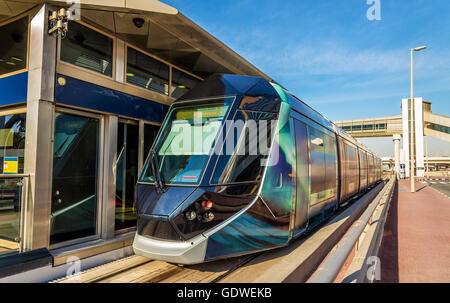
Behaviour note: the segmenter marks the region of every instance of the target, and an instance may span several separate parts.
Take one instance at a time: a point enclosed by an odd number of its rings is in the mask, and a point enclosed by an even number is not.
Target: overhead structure
[[[80,9],[79,15],[82,21],[102,29],[109,33],[117,36],[126,42],[138,46],[147,52],[175,65],[179,66],[203,78],[215,73],[223,73],[256,76],[273,81],[271,78],[216,38],[186,17],[175,8],[156,0],[113,0],[109,1],[93,0],[80,0]],[[48,3],[77,10],[77,6],[72,6],[75,0],[69,1],[70,5],[66,1],[22,0],[0,0],[0,22],[30,9],[40,3]],[[143,20],[136,26],[133,21],[137,18]]]
[[[391,137],[397,134],[403,134],[403,128],[402,115],[396,116],[350,120],[343,120],[334,123],[356,138],[381,137]],[[431,111],[431,103],[423,100],[423,127],[424,135],[450,142],[450,117],[443,115],[436,114]]]
[[[386,117],[361,119],[334,122],[340,127],[354,137],[358,138],[369,137],[394,137],[394,142],[398,143],[398,136],[403,135],[403,147],[402,152],[405,159],[409,159],[409,156],[411,148],[409,132],[410,125],[409,114],[410,104],[410,99],[402,99],[402,115]],[[431,103],[423,100],[423,98],[415,98],[415,117],[414,121],[415,125],[415,144],[416,172],[418,177],[423,177],[425,172],[424,161],[424,142],[423,137],[427,136],[450,142],[450,117],[433,113],[431,109]],[[410,172],[410,165],[409,161],[404,161],[401,168],[406,172]]]

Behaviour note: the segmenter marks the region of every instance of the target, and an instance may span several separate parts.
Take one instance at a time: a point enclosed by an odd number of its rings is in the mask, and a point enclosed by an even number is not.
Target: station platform
[[[381,260],[381,283],[450,283],[450,199],[438,190],[423,182],[416,182],[416,193],[410,193],[410,180],[400,180],[394,193],[385,227],[379,256]]]

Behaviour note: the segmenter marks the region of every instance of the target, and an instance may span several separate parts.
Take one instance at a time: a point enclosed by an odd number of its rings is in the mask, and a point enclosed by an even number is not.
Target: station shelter
[[[0,1],[0,277],[17,274],[26,269],[22,262],[46,257],[52,266],[64,265],[70,255],[81,259],[130,247],[136,229],[135,184],[161,124],[171,103],[209,75],[219,73],[259,76],[270,80],[267,76],[239,55],[175,9],[158,1],[111,1],[83,0],[75,7],[65,1]],[[75,16],[67,21],[65,33],[59,34],[49,33],[51,26],[50,18],[65,8]],[[2,274],[2,266],[8,269]]]

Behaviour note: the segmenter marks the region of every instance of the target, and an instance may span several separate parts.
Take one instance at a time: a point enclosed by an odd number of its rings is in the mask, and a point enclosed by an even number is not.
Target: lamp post
[[[411,106],[411,112],[410,125],[411,143],[410,141],[411,146],[410,150],[411,172],[411,193],[415,193],[415,130],[415,105],[413,93],[413,52],[416,51],[420,51],[426,49],[426,46],[420,46],[422,47],[412,48],[411,51]]]

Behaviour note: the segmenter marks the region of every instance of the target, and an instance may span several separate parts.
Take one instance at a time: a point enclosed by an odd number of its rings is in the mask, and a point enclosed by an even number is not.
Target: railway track
[[[62,278],[51,282],[54,283],[213,283],[218,281],[243,265],[255,258],[258,255],[253,255],[196,265],[190,266],[181,266],[159,261],[155,261],[136,255],[99,266],[80,273],[80,274]]]
[[[269,282],[304,282],[310,277],[348,230],[367,208],[370,203],[379,197],[386,196],[385,192],[388,187],[386,183],[382,183],[362,197],[339,211],[335,216],[309,235],[302,237],[285,247],[261,253],[191,266],[180,266],[160,261],[156,261],[135,255],[86,270],[78,274],[51,281],[51,283],[186,283]]]

